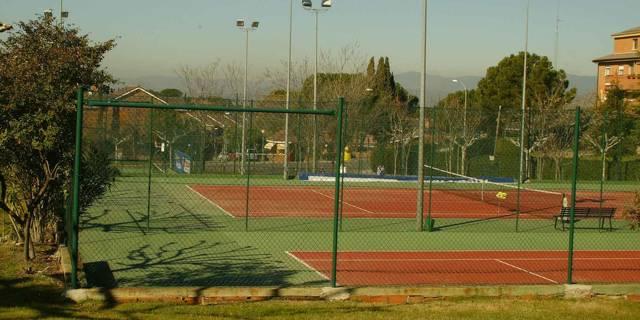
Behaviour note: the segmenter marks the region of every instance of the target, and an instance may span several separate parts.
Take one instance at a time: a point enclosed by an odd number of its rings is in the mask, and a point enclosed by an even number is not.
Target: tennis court
[[[511,284],[566,284],[568,251],[451,251],[429,252],[373,252],[361,251],[359,252],[338,252],[337,280],[340,285],[393,285],[398,284],[409,285],[488,285]],[[640,281],[640,251],[575,251],[573,279],[580,283],[588,283],[611,282],[620,283]],[[329,279],[331,268],[331,252],[315,252],[293,251],[288,254],[300,263],[325,278]]]
[[[247,211],[247,190],[244,186],[192,185],[188,188],[232,217],[243,217],[247,214],[252,217],[333,217],[334,194],[332,189],[315,186],[252,186],[249,190],[248,200],[249,206]],[[479,219],[499,217],[509,218],[515,216],[517,192],[508,192],[506,200],[496,199],[497,190],[462,189],[432,190],[433,199],[431,203],[432,217],[437,218],[446,218]],[[414,218],[416,210],[416,190],[408,188],[373,188],[367,187],[355,188],[349,187],[344,189],[342,213],[344,218]],[[522,190],[520,206],[521,210],[520,218],[531,219],[547,219],[559,213],[562,203],[562,193],[526,190]],[[602,205],[619,208],[631,194],[619,193],[608,193]],[[578,204],[591,205],[597,200],[595,193],[579,194]],[[425,191],[425,213],[430,199],[430,194]]]

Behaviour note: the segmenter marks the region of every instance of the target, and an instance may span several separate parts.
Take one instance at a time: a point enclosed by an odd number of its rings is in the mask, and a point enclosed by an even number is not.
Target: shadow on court
[[[270,254],[264,253],[251,246],[239,246],[234,242],[216,242],[202,240],[188,244],[171,241],[160,246],[140,245],[128,253],[125,259],[110,262],[102,261],[87,263],[85,267],[87,280],[90,285],[103,287],[168,286],[278,286],[286,286],[291,284],[287,279],[297,272],[287,268]],[[315,283],[305,283],[310,286]],[[320,280],[317,284],[324,283]]]

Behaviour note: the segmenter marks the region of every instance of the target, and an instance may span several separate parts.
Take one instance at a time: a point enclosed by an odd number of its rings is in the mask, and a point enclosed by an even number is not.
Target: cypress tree
[[[375,75],[375,58],[372,56],[369,61],[367,68],[367,72],[366,74],[368,79],[371,80]]]
[[[378,91],[386,89],[385,88],[385,78],[386,80],[385,71],[385,67],[384,58],[380,57],[378,61],[377,68],[376,70],[374,83],[375,87]]]

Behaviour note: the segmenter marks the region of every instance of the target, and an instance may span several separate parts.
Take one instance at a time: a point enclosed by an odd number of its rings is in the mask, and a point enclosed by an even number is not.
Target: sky
[[[118,45],[106,58],[105,65],[116,77],[175,76],[175,71],[182,66],[201,66],[215,61],[244,63],[244,34],[235,27],[235,19],[260,20],[260,28],[250,34],[249,65],[251,74],[261,74],[267,68],[278,68],[287,58],[289,22],[289,0],[184,0],[176,1],[154,0],[64,0],[65,10],[71,12],[67,22],[78,27],[97,42],[115,38]],[[428,73],[446,76],[482,76],[488,68],[505,56],[524,50],[526,0],[428,0]],[[321,50],[337,52],[341,47],[357,44],[361,56],[389,56],[394,73],[420,70],[421,14],[422,0],[333,0],[333,7],[319,16],[319,43]],[[559,0],[560,34],[558,63],[561,68],[574,75],[595,75],[595,66],[591,61],[612,51],[611,34],[640,25],[640,0]],[[558,0],[530,0],[529,51],[552,58],[554,54]],[[293,60],[314,56],[314,15],[303,9],[300,0],[293,0]],[[58,15],[60,0],[0,0],[0,22],[11,23],[34,18],[48,7]],[[320,0],[314,0],[314,5],[319,5]]]

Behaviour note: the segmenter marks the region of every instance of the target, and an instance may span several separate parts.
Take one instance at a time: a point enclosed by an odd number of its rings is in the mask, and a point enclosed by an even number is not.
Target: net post
[[[249,227],[249,197],[250,187],[251,165],[251,156],[247,151],[247,156],[245,157],[247,166],[246,170],[246,174],[245,207],[245,231],[248,231]],[[253,114],[251,111],[249,114],[249,128],[248,132],[249,136],[247,141],[251,142],[253,138],[253,132],[252,134],[253,126]],[[253,100],[251,103],[253,109]],[[248,147],[248,142],[246,146]]]
[[[148,157],[149,155],[148,168],[148,179],[147,184],[148,182],[147,197],[147,215],[146,219],[147,225],[147,232],[150,228],[150,218],[151,196],[151,180],[152,176],[153,156],[153,148],[154,148],[152,135],[153,127],[153,109],[149,109],[148,141],[149,152]]]
[[[572,176],[571,204],[570,213],[570,217],[568,253],[568,266],[567,283],[569,284],[573,283],[573,264],[574,244],[575,222],[575,208],[576,202],[577,180],[578,173],[579,149],[580,130],[581,125],[580,112],[580,107],[576,107],[574,136],[573,153]]]
[[[433,168],[435,164],[435,157],[434,153],[435,143],[435,138],[436,108],[432,106],[431,113],[431,122],[430,124],[431,128],[430,151],[430,155],[429,159],[430,163],[429,174],[429,189],[428,187],[429,195],[428,205],[427,224],[427,232],[433,232],[432,209],[432,200],[433,196],[432,192],[433,186]]]
[[[334,203],[333,233],[332,248],[331,284],[332,288],[337,286],[337,261],[338,239],[338,230],[340,203],[340,198],[339,198],[341,186],[340,180],[341,174],[340,170],[342,155],[342,135],[343,131],[342,129],[344,105],[345,104],[344,97],[340,97],[337,113],[336,144],[335,167],[335,180]]]
[[[76,101],[77,105],[76,107],[75,150],[74,158],[73,181],[73,198],[71,220],[71,241],[70,245],[71,253],[71,287],[75,289],[79,287],[77,273],[77,267],[79,255],[78,251],[79,229],[78,223],[79,217],[79,199],[80,185],[82,142],[84,92],[84,88],[80,87],[77,91]]]

